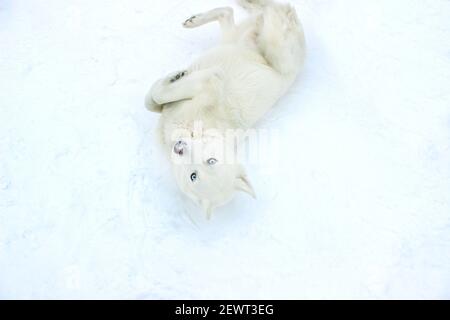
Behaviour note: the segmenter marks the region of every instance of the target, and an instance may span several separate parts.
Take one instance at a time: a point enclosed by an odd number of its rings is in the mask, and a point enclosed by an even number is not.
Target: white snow
[[[450,298],[450,1],[438,0],[304,0],[294,1],[304,25],[308,46],[308,58],[302,77],[259,127],[276,131],[282,145],[277,165],[248,167],[259,200],[240,194],[231,204],[218,210],[210,222],[203,220],[201,211],[180,193],[154,137],[158,116],[143,109],[144,95],[154,80],[189,63],[194,57],[217,41],[218,27],[212,24],[195,30],[183,30],[180,23],[191,14],[219,6],[235,4],[232,0],[203,1],[134,0],[58,1],[7,0],[0,3],[0,298],[127,298],[131,299],[188,298],[267,298]]]

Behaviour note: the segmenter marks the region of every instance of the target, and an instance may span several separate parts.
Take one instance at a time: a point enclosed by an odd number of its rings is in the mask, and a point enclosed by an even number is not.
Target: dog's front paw
[[[174,82],[179,80],[188,74],[188,71],[184,70],[184,71],[177,72],[176,74],[169,76],[169,83],[174,83]]]
[[[147,109],[148,110],[154,112],[161,113],[162,109],[162,105],[159,104],[155,102],[152,96],[152,92],[150,91],[149,91],[146,96],[145,99],[145,106]]]

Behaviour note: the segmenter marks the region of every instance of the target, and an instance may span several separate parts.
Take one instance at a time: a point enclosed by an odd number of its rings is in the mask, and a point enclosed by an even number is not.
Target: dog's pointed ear
[[[254,198],[255,199],[256,199],[256,195],[254,190],[246,174],[245,173],[241,173],[236,179],[235,185],[237,190],[242,191],[248,194]]]
[[[202,207],[206,214],[207,220],[210,220],[213,210],[212,206],[208,200],[202,200],[201,203]]]

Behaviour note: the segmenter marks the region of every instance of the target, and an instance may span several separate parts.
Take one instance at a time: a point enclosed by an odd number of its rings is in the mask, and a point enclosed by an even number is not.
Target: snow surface
[[[308,46],[308,58],[302,77],[259,127],[276,131],[282,143],[278,163],[271,166],[249,165],[249,172],[259,200],[240,194],[231,204],[218,210],[210,222],[204,220],[200,211],[180,193],[154,137],[158,117],[143,108],[144,95],[153,81],[166,73],[181,68],[217,41],[218,27],[212,24],[195,30],[183,30],[180,23],[190,15],[217,6],[234,4],[232,0],[203,1],[199,0],[95,0],[47,1],[5,0],[0,3],[0,298],[122,298],[139,299],[180,298],[450,298],[450,0],[305,0],[294,1],[304,25]]]

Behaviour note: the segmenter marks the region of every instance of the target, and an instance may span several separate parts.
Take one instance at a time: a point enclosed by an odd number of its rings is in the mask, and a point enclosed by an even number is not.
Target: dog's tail
[[[273,3],[273,0],[237,0],[240,6],[249,11],[259,11],[263,9],[267,6]]]

